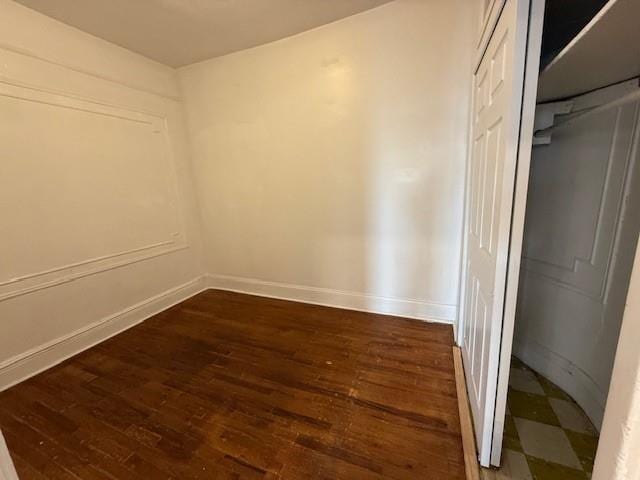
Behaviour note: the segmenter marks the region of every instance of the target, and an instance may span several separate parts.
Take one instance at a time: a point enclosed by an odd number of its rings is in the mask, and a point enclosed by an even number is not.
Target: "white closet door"
[[[519,133],[520,127],[529,8],[529,0],[506,0],[473,78],[474,89],[471,128],[471,145],[468,186],[465,265],[462,316],[463,323],[462,348],[465,371],[481,464],[487,467],[490,463],[502,329],[504,300]]]

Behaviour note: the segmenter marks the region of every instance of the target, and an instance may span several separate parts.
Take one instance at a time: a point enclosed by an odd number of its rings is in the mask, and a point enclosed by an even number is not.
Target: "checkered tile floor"
[[[556,386],[530,369],[516,358],[512,361],[509,385],[507,413],[503,446],[503,467],[488,478],[495,478],[499,480],[584,480],[590,478],[598,440],[598,433],[580,407],[566,394]]]

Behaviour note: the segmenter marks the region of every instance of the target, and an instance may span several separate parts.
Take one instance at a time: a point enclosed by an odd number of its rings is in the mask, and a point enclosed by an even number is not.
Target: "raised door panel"
[[[480,54],[484,51],[491,38],[491,35],[504,7],[506,0],[477,0],[480,4],[479,26],[478,29],[476,49]],[[479,56],[478,61],[481,60]]]
[[[502,325],[502,314],[510,224],[511,200],[513,195],[522,92],[528,1],[508,0],[504,6],[473,78],[474,100],[471,131],[472,146],[469,161],[467,226],[466,231],[466,251],[463,296],[463,331],[462,351],[481,464],[488,465],[490,456]]]

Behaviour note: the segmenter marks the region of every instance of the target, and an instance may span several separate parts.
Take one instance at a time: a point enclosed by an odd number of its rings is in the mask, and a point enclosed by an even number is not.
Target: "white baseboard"
[[[202,291],[207,288],[205,277],[202,276],[154,296],[107,317],[97,321],[71,333],[9,359],[0,364],[0,392],[63,361],[115,335],[184,300]]]
[[[456,306],[411,300],[380,297],[357,293],[263,281],[244,278],[216,275],[205,275],[152,297],[64,336],[25,352],[0,363],[0,392],[61,362],[89,348],[206,289],[213,288],[269,297],[361,311],[393,315],[441,323],[453,323],[456,315]]]
[[[589,417],[596,428],[600,430],[602,424],[607,396],[593,380],[592,378],[574,364],[566,359],[543,346],[535,342],[526,342],[514,341],[513,354],[534,370],[560,387],[578,403]]]
[[[433,322],[452,324],[456,317],[456,306],[426,302],[415,300],[391,298],[337,290],[265,281],[255,279],[213,274],[208,274],[208,288],[231,291],[267,297],[366,312],[399,316]]]

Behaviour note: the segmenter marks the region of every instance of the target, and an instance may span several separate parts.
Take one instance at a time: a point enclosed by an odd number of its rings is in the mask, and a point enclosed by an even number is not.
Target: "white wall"
[[[640,403],[640,351],[637,346],[640,334],[640,254],[636,254],[635,260],[617,352],[610,391],[607,401],[607,407],[594,466],[593,480],[640,480],[640,474]]]
[[[205,236],[206,261],[213,285],[303,300],[447,321],[455,319],[459,272],[470,67],[475,29],[474,9],[464,0],[402,0],[281,41],[196,64],[179,70],[185,99]]]
[[[460,246],[473,13],[464,2],[403,0],[288,39],[185,68],[179,85],[176,71],[53,20],[8,0],[0,0],[0,219],[2,269],[0,273],[0,390],[128,327],[209,285],[448,322],[455,318]],[[186,92],[190,139],[183,125],[182,92]],[[205,271],[211,272],[209,284],[202,279]],[[192,173],[191,149],[196,159]]]
[[[175,71],[67,26],[7,0],[0,0],[0,236],[0,389],[94,343],[197,291],[203,286],[200,235],[182,108]]]
[[[638,124],[640,103],[636,101],[577,119],[553,131],[550,145],[535,147],[533,151],[514,351],[516,355],[573,396],[599,428],[602,421],[618,340],[640,223],[640,212],[636,207],[640,199],[640,176],[638,170]],[[599,91],[574,99],[574,111],[593,107],[625,94],[627,88],[637,91],[637,84],[630,84]]]

